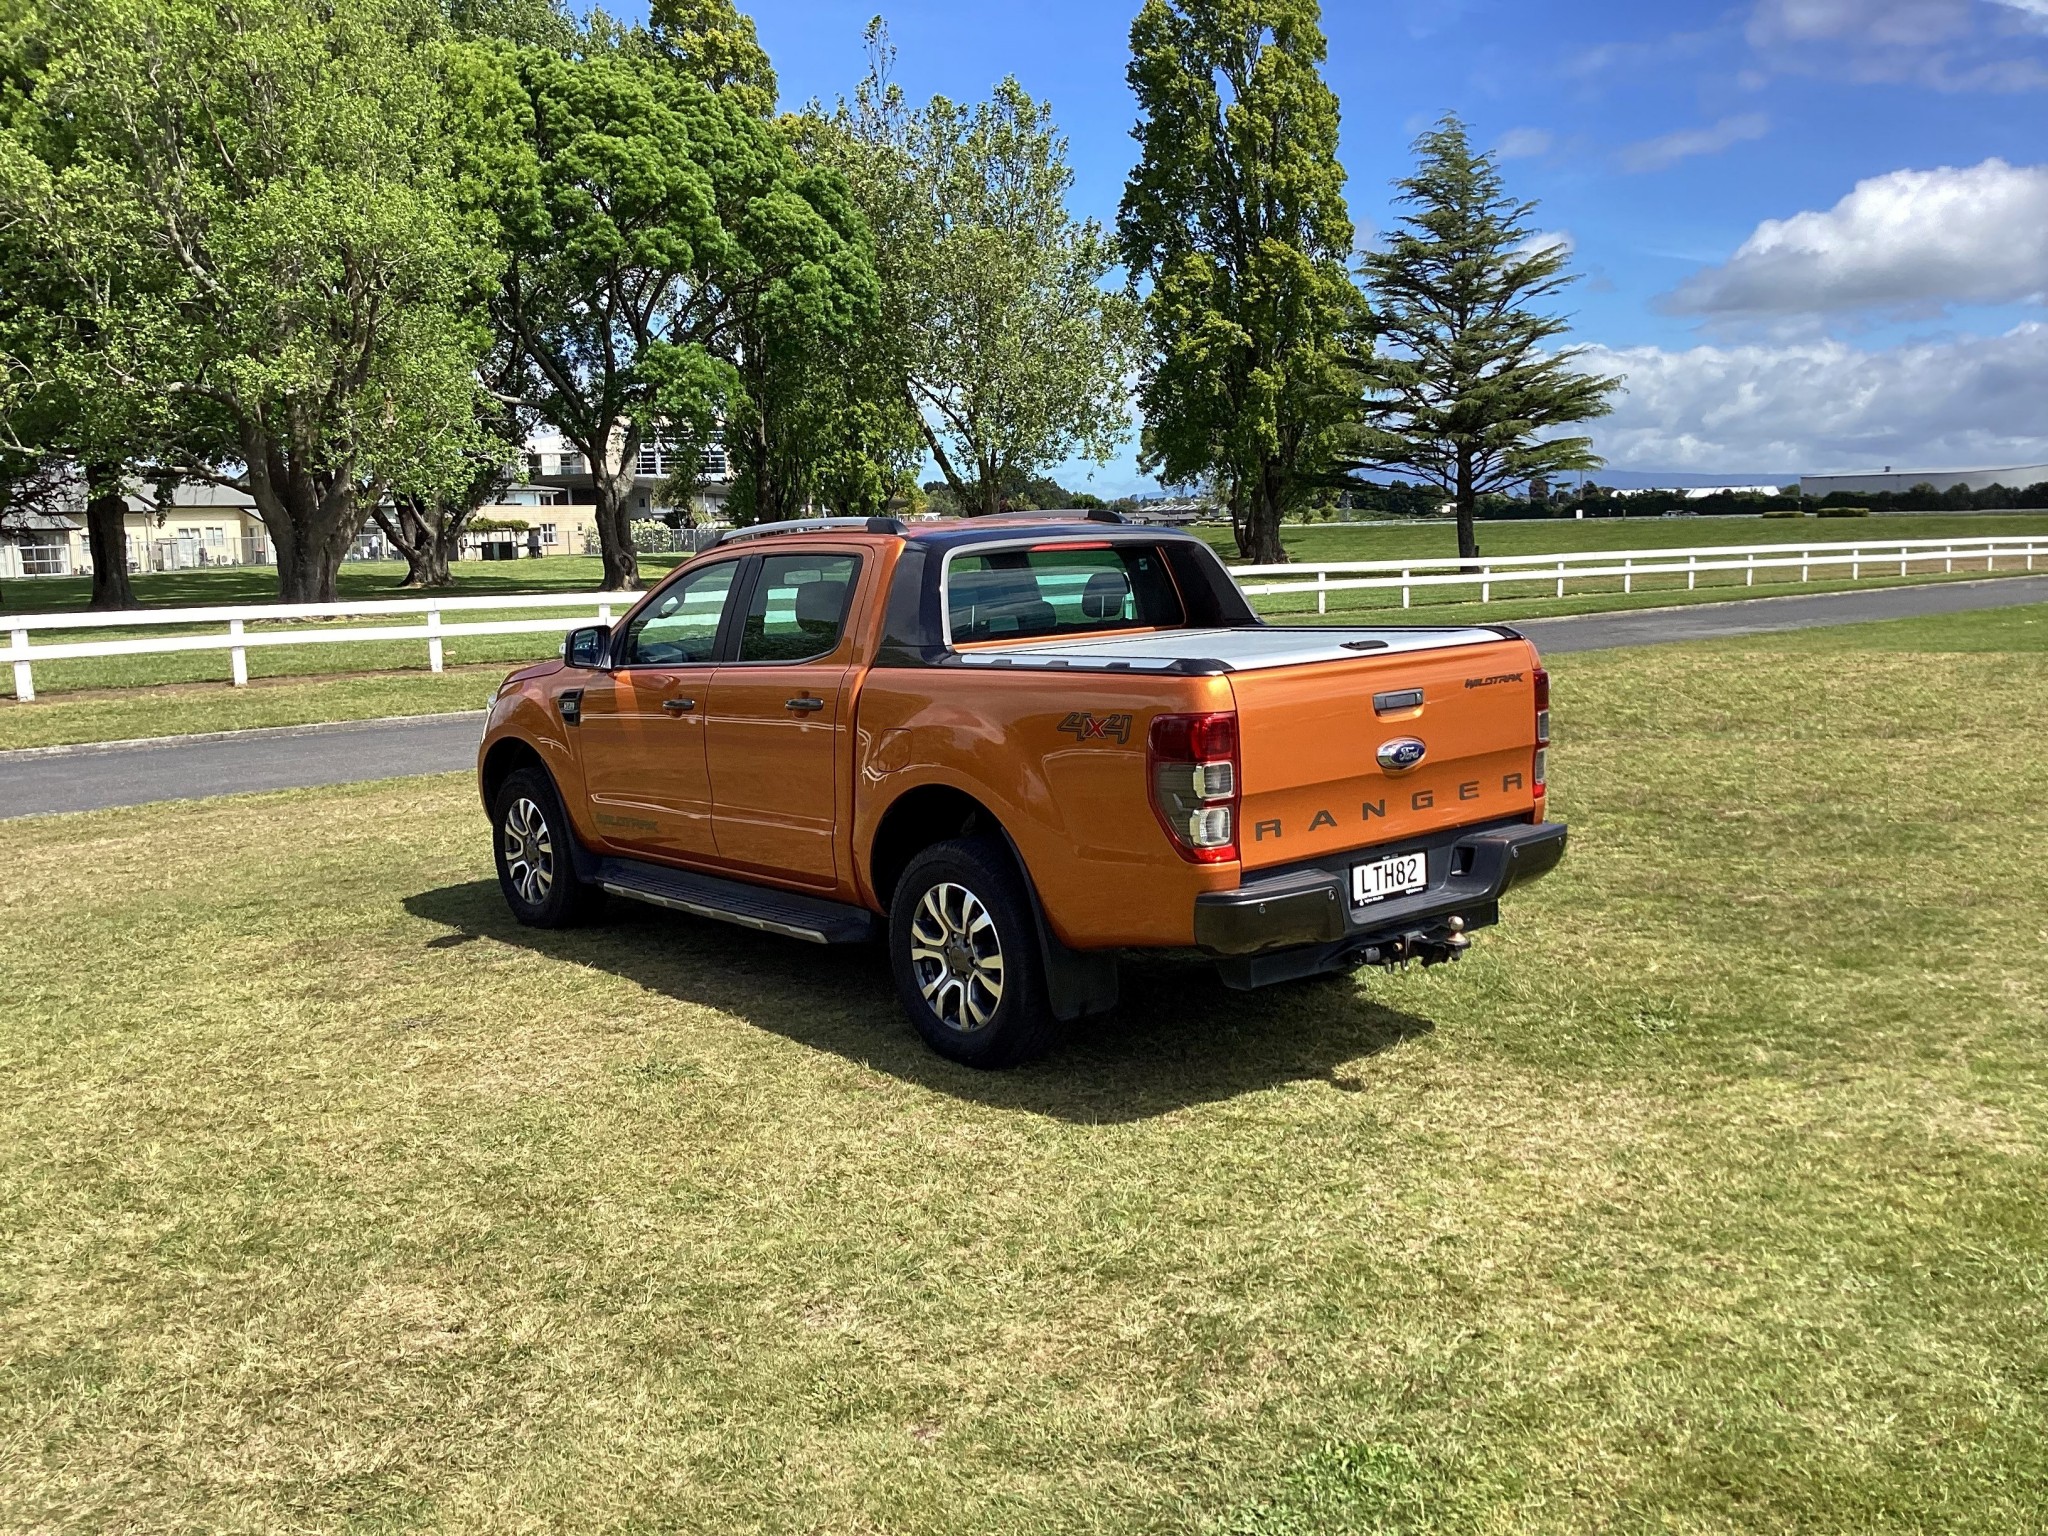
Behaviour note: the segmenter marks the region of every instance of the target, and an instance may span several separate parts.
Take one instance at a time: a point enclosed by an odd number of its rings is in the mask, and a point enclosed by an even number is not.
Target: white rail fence
[[[431,672],[443,671],[445,641],[470,636],[562,633],[587,623],[607,623],[635,598],[629,593],[582,593],[438,598],[426,601],[393,599],[326,604],[224,606],[0,617],[0,626],[11,638],[4,657],[12,663],[15,698],[34,700],[33,663],[70,659],[228,650],[234,686],[248,684],[247,651],[256,647],[424,640]],[[31,636],[39,631],[225,624],[222,632],[31,644]],[[453,613],[573,609],[568,615],[450,623],[443,617]],[[324,627],[318,620],[405,617],[408,623]],[[252,630],[249,625],[308,620]]]
[[[0,617],[17,700],[34,699],[33,665],[58,660],[227,650],[235,687],[248,683],[247,651],[257,647],[423,640],[430,670],[443,671],[445,642],[472,636],[562,633],[586,623],[608,623],[634,599],[622,593],[589,593],[376,600],[333,604],[223,606],[99,613],[33,614]],[[1620,578],[1625,593],[1641,578],[1683,575],[1692,589],[1702,574],[1740,570],[1752,586],[1759,572],[1798,570],[1801,583],[1818,571],[1847,569],[1850,579],[1964,567],[1994,572],[2001,561],[2020,562],[2031,572],[2037,559],[2048,560],[2048,535],[1911,540],[1853,544],[1769,545],[1583,552],[1578,554],[1486,557],[1472,563],[1449,557],[1232,568],[1247,595],[1315,597],[1317,613],[1326,613],[1331,592],[1399,589],[1406,609],[1418,588],[1477,586],[1481,602],[1492,602],[1494,587],[1548,583],[1561,598],[1569,581]],[[39,632],[224,625],[213,633],[31,643]],[[553,616],[449,623],[449,614],[558,610]],[[404,623],[343,626],[316,621],[401,617]]]
[[[1746,586],[1755,586],[1758,573],[1797,570],[1800,583],[1813,580],[1815,571],[1846,571],[1852,581],[1883,575],[1931,574],[1938,563],[1943,574],[1954,574],[1959,566],[1993,572],[2001,561],[2021,561],[2032,572],[2037,558],[2048,559],[2048,536],[1981,536],[1952,539],[1925,539],[1850,544],[1764,545],[1598,551],[1573,554],[1484,557],[1468,561],[1455,556],[1369,561],[1232,567],[1232,573],[1248,596],[1314,596],[1318,613],[1327,613],[1330,592],[1399,589],[1403,608],[1412,607],[1415,590],[1439,587],[1478,587],[1480,602],[1492,602],[1494,586],[1553,583],[1555,597],[1566,596],[1566,582],[1620,578],[1623,593],[1633,593],[1637,579],[1682,575],[1692,591],[1703,573],[1743,572]]]

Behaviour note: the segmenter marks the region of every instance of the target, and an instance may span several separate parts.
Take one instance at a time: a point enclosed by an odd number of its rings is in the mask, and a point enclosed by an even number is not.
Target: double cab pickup
[[[1564,854],[1566,827],[1545,819],[1549,681],[1531,644],[1505,627],[1275,627],[1259,620],[1207,543],[1102,515],[1034,513],[926,523],[832,518],[740,530],[678,568],[612,625],[571,631],[559,659],[514,672],[494,698],[477,765],[505,899],[519,922],[550,928],[589,920],[614,896],[819,944],[884,941],[904,1010],[931,1048],[972,1066],[1003,1066],[1043,1050],[1061,1024],[1114,1007],[1122,951],[1192,951],[1213,959],[1224,985],[1245,989],[1366,965],[1456,959],[1510,888],[1548,872]]]

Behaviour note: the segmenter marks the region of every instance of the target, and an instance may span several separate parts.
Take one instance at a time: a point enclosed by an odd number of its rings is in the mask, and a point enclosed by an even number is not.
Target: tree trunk
[[[85,509],[92,570],[92,592],[89,608],[98,611],[131,609],[139,606],[129,578],[125,519],[127,509],[118,466],[96,462],[86,467],[88,498]]]
[[[401,584],[402,589],[446,588],[453,585],[450,564],[468,514],[450,516],[436,507],[429,516],[417,497],[403,496],[395,499],[393,513],[387,514],[381,506],[372,510],[372,517],[407,561],[408,572]]]
[[[1476,494],[1473,486],[1471,462],[1462,456],[1458,463],[1455,490],[1455,505],[1460,559],[1466,561],[1476,560],[1480,553],[1476,532]]]
[[[599,537],[603,571],[601,589],[608,591],[635,591],[642,586],[632,531],[632,491],[640,444],[638,430],[628,422],[603,442],[576,444],[592,468],[595,503],[594,520]]]
[[[1288,557],[1280,538],[1283,504],[1281,471],[1276,462],[1268,461],[1262,465],[1245,493],[1247,501],[1245,524],[1239,536],[1240,552],[1250,563],[1260,565],[1286,563]]]
[[[279,602],[287,603],[330,603],[339,601],[337,574],[362,522],[352,488],[345,482],[331,482],[323,488],[305,475],[292,475],[281,489],[265,478],[262,490],[252,490],[259,515],[269,531],[277,558]]]

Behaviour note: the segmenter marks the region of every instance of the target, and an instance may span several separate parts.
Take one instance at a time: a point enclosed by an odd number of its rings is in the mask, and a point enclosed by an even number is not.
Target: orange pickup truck
[[[1509,888],[1549,871],[1564,854],[1566,827],[1544,820],[1549,681],[1531,644],[1505,627],[1276,627],[1261,622],[1204,541],[1104,514],[1028,514],[937,522],[828,518],[740,530],[677,569],[614,625],[573,630],[559,660],[518,670],[498,690],[480,749],[479,775],[505,898],[521,923],[554,927],[589,919],[608,894],[822,944],[885,940],[904,1010],[934,1050],[977,1067],[1013,1063],[1045,1047],[1059,1024],[1115,1006],[1120,950],[1191,950],[1214,959],[1224,984],[1246,989],[1342,969],[1457,958]]]

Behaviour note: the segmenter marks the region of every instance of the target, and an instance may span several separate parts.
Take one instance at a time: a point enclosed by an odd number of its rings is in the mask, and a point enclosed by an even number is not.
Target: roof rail
[[[1059,508],[1027,511],[1016,511],[972,516],[966,520],[973,522],[1028,522],[1052,519],[1075,519],[1098,523],[1123,524],[1129,521],[1119,513],[1107,508],[1084,509],[1074,508]]]
[[[893,517],[827,516],[814,518],[789,520],[753,525],[725,532],[719,541],[719,546],[749,539],[782,534],[842,530],[857,530],[872,534],[889,534],[900,535],[907,532],[907,525]]]

